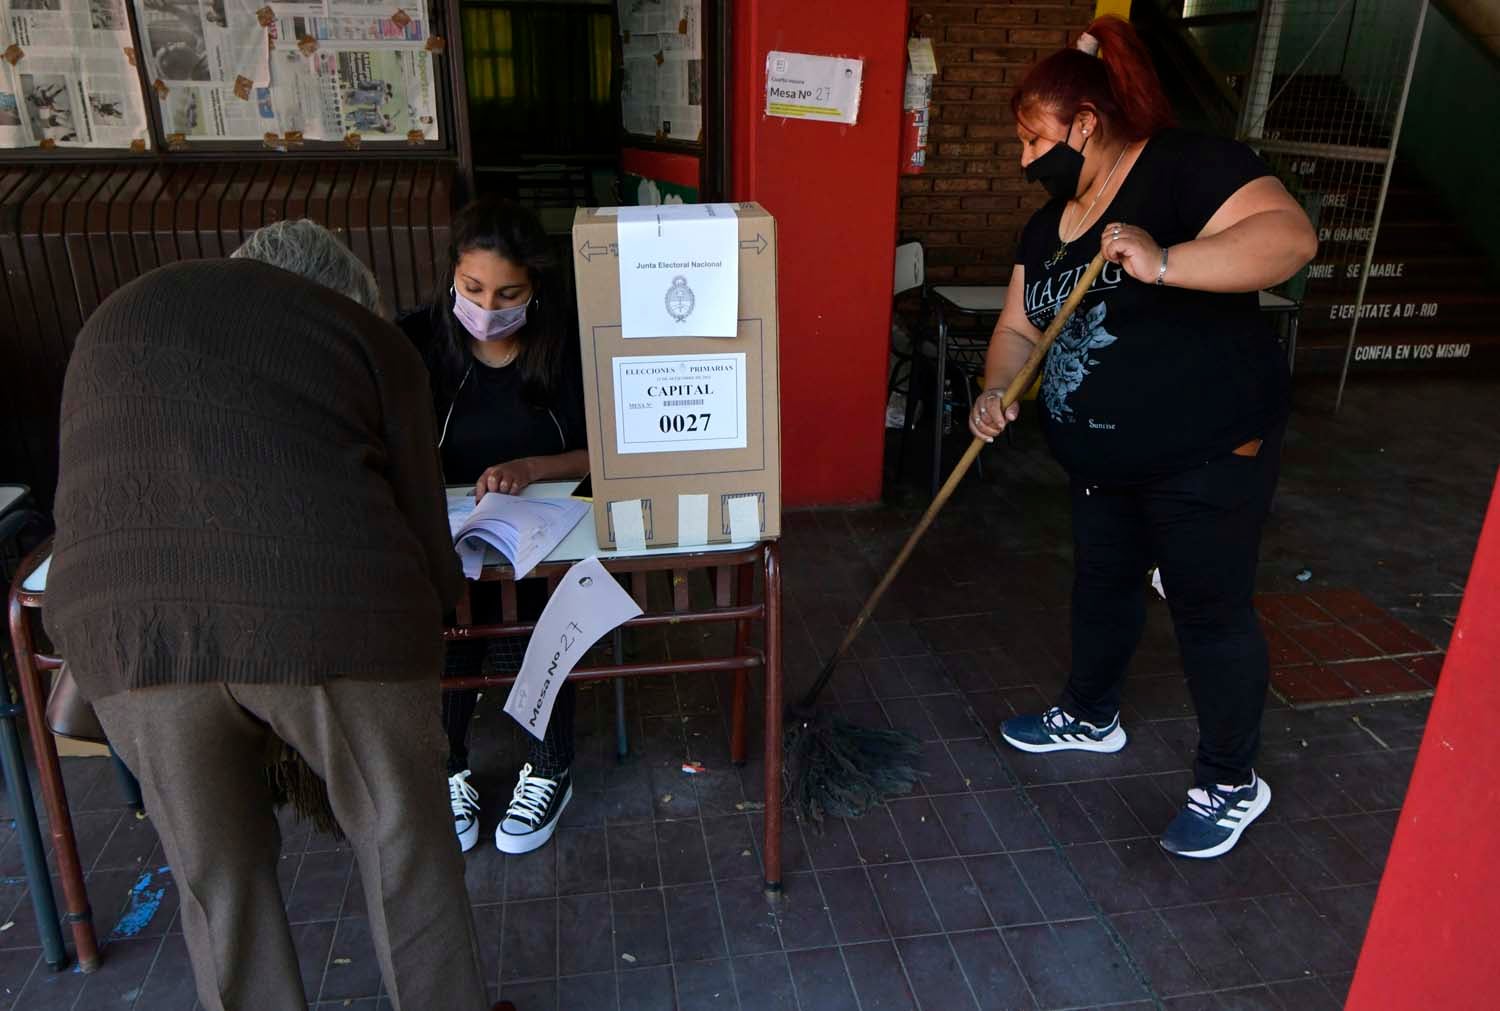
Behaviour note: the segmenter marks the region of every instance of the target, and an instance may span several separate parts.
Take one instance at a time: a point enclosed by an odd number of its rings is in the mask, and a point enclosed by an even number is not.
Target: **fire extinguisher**
[[[914,73],[909,64],[906,77],[903,110],[901,164],[900,171],[901,175],[916,175],[922,172],[926,164],[930,107],[932,94],[933,75]]]

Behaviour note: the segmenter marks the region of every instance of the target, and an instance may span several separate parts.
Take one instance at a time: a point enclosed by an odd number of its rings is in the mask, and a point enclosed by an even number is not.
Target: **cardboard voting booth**
[[[576,212],[573,234],[594,515],[600,545],[615,548],[755,541],[780,536],[780,442],[775,221],[758,203],[582,209]]]

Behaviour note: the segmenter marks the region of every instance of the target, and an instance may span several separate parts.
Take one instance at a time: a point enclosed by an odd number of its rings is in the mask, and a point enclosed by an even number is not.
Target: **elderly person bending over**
[[[356,849],[375,947],[390,999],[400,1010],[479,1009],[488,1006],[460,856],[442,797],[446,743],[440,725],[441,617],[462,586],[447,526],[425,369],[404,335],[376,314],[379,297],[372,274],[326,230],[302,220],[257,231],[231,260],[182,263],[157,270],[115,293],[89,320],[76,341],[63,392],[56,538],[44,619],[114,745],[139,778],[180,893],[184,929],[202,1005],[234,1011],[304,1008],[306,1001],[276,872],[280,840],[266,773],[267,757],[285,741],[326,781],[332,809]]]

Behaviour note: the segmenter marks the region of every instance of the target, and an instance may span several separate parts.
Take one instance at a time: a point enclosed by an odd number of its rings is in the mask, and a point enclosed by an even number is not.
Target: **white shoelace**
[[[1054,731],[1061,729],[1070,721],[1070,717],[1059,707],[1054,707],[1044,712],[1043,719],[1044,726],[1049,730]]]
[[[522,767],[507,813],[507,817],[522,821],[534,826],[540,823],[544,818],[552,796],[557,784],[554,780],[531,776],[532,767],[529,763]]]
[[[468,783],[469,769],[449,777],[450,789],[450,801],[452,812],[455,818],[464,818],[469,816],[478,809],[478,791]]]
[[[1200,787],[1191,788],[1188,793],[1188,808],[1203,817],[1212,820],[1217,818],[1228,801],[1228,795],[1244,787],[1227,786],[1220,784],[1216,786],[1213,794]]]

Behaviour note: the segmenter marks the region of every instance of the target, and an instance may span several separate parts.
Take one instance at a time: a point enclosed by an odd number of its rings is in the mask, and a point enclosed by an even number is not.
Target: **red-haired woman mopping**
[[[1075,558],[1071,621],[1072,669],[1057,704],[1041,714],[1017,716],[1000,727],[1005,741],[1027,752],[1117,752],[1127,743],[1120,719],[1121,685],[1145,624],[1145,573],[1158,564],[1199,724],[1194,788],[1160,840],[1167,851],[1192,858],[1226,853],[1269,804],[1270,790],[1254,771],[1270,664],[1251,599],[1261,532],[1275,486],[1290,385],[1286,363],[1258,306],[1257,291],[1290,278],[1317,253],[1316,234],[1301,208],[1249,147],[1177,129],[1144,45],[1127,22],[1105,17],[1094,22],[1075,46],[1042,59],[1024,79],[1012,100],[1027,178],[1044,186],[1052,198],[1024,228],[1005,306],[988,348],[985,385],[969,419],[973,434],[990,440],[1018,415],[1000,397],[1094,255],[1102,250],[1107,267],[1047,355],[1040,390],[1043,428],[1051,450],[1070,475]]]

